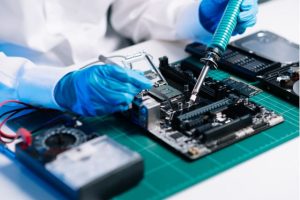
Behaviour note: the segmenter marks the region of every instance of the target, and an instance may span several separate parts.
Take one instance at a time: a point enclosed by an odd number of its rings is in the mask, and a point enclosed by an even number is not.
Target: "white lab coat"
[[[121,44],[125,37],[137,42],[149,39],[163,39],[167,40],[192,39],[210,36],[199,23],[198,14],[199,0],[72,0],[1,0],[0,15],[0,100],[9,99],[15,99],[36,105],[52,108],[59,108],[54,99],[53,92],[56,84],[64,75],[72,70],[66,66],[83,62],[87,60],[112,51],[122,46]],[[111,8],[109,16],[109,8]]]

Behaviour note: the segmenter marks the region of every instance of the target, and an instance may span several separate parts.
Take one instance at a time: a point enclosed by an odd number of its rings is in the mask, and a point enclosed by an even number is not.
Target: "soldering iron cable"
[[[237,24],[238,16],[240,12],[240,7],[243,0],[229,0],[228,4],[214,34],[212,39],[208,47],[214,48],[218,48],[222,53],[225,51],[233,32]]]

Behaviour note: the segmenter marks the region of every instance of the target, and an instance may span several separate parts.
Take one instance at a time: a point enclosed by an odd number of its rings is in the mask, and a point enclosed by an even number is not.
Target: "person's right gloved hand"
[[[72,72],[64,76],[58,83],[55,88],[54,94],[56,102],[63,108],[78,114],[86,116],[97,116],[127,110],[135,95],[136,95],[144,89],[149,89],[152,87],[152,83],[139,72],[113,65],[97,65]]]
[[[218,25],[227,5],[229,1],[230,0],[202,0],[199,7],[199,15],[200,21],[202,25],[205,29],[211,33],[214,33]],[[236,27],[233,33],[233,35],[240,34],[244,33],[247,28],[255,25],[256,21],[256,16],[258,12],[258,5],[257,0],[243,0],[241,5],[240,8],[240,14],[239,14]]]

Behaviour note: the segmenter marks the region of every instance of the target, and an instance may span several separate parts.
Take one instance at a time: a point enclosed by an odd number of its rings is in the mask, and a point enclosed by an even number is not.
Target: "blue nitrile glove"
[[[127,110],[135,95],[136,95],[144,89],[149,89],[152,87],[152,83],[142,75],[142,73],[128,69],[112,65],[96,65],[83,69],[72,72],[64,76],[58,83],[55,88],[54,94],[56,102],[63,108],[81,115],[88,116],[98,116],[115,112]]]
[[[200,5],[199,10],[199,15],[200,21],[202,25],[205,29],[211,33],[214,33],[224,12],[229,0],[203,0]],[[240,9],[240,13],[238,19],[237,25],[235,31],[234,29],[233,35],[240,34],[244,33],[247,28],[255,25],[256,21],[256,17],[258,10],[258,5],[257,0],[244,0],[241,5]]]

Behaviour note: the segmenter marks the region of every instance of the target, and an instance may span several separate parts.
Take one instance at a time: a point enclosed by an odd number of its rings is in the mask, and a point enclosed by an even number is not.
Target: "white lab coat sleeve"
[[[36,65],[30,61],[24,58],[18,57],[9,57],[4,54],[0,52],[0,100],[17,100],[37,106],[56,109],[61,109],[55,100],[54,95],[54,91],[55,87],[58,82],[62,77],[73,69],[69,68],[42,67]]]
[[[124,36],[130,38],[135,42],[150,39],[177,40],[183,40],[187,39],[200,40],[204,42],[208,42],[212,35],[204,29],[199,20],[199,6],[202,0],[123,0],[116,0],[112,6],[112,12],[110,21],[115,30]]]

